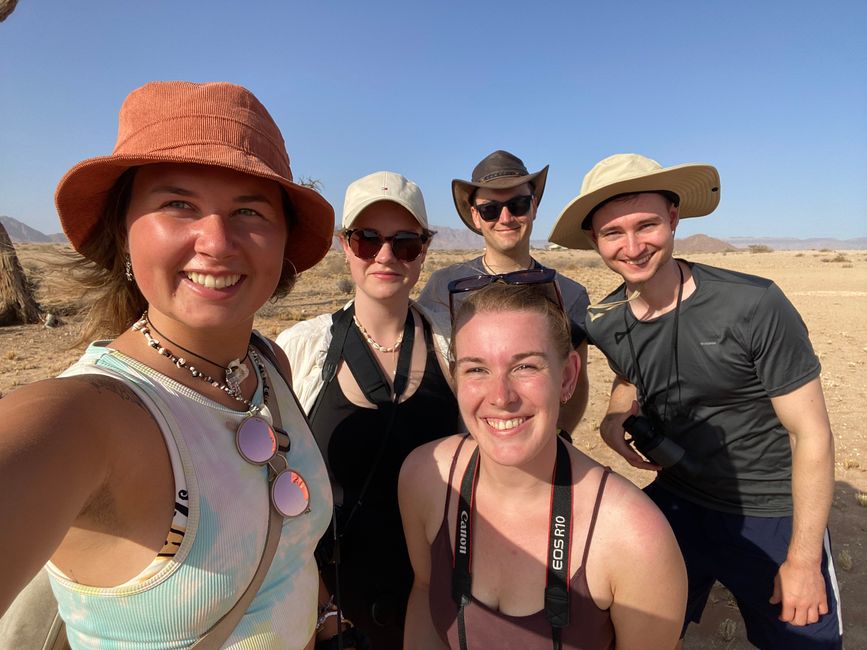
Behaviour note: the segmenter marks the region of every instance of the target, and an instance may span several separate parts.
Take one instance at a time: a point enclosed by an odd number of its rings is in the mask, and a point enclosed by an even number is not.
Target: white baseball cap
[[[350,228],[357,217],[363,210],[374,203],[381,201],[391,201],[405,208],[423,228],[428,229],[428,221],[422,192],[416,184],[398,173],[386,171],[379,171],[358,179],[349,185],[346,191],[343,212],[342,225],[344,229]]]

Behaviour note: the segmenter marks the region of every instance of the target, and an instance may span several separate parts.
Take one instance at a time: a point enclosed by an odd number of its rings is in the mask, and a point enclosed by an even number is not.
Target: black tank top
[[[401,523],[397,494],[398,477],[402,463],[411,451],[422,444],[456,433],[459,421],[457,402],[442,372],[434,350],[429,325],[424,321],[424,340],[428,350],[421,383],[410,397],[398,405],[388,444],[361,506],[354,515],[340,546],[340,583],[344,608],[349,619],[364,618],[365,613],[350,605],[354,602],[372,603],[385,592],[398,604],[400,628],[403,623],[403,614],[412,581],[412,573]],[[326,388],[311,427],[334,480],[343,490],[343,517],[356,502],[359,492],[374,464],[384,436],[388,418],[377,409],[358,406],[347,399],[335,377]]]

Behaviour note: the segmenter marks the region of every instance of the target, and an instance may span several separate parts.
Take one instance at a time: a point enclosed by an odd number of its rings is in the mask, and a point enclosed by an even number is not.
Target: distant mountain
[[[481,250],[484,245],[484,241],[482,237],[466,228],[453,228],[442,226],[430,225],[430,229],[436,233],[431,243],[430,249],[435,250]],[[332,243],[332,250],[339,250],[339,245],[336,234]],[[533,246],[544,247],[544,243],[533,242]]]
[[[779,237],[730,237],[725,240],[737,248],[747,248],[753,245],[763,245],[775,250],[863,250],[867,249],[867,237],[847,239],[825,238],[811,238],[803,239]]]
[[[763,245],[775,250],[867,250],[867,237],[848,239],[818,238],[799,239],[795,238],[753,237],[730,237],[723,240],[700,234],[675,241],[675,250],[680,253],[707,253],[743,249],[756,245]],[[432,250],[482,250],[484,244],[482,237],[465,228],[454,228],[432,225],[431,229],[437,233],[431,244]],[[0,215],[0,220],[13,242],[44,243],[66,243],[67,239],[63,233],[47,235],[11,217]],[[535,249],[545,249],[549,244],[542,240],[532,240],[531,247]],[[332,248],[337,248],[336,236]]]
[[[7,232],[12,242],[23,243],[63,243],[67,242],[67,238],[62,233],[47,235],[11,217],[0,215],[0,221]]]
[[[713,253],[736,250],[735,246],[726,241],[701,234],[697,234],[686,238],[675,240],[674,251],[679,254],[708,253]]]

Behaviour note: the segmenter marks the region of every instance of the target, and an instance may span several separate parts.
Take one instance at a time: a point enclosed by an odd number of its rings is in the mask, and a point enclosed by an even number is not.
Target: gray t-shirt
[[[613,371],[640,388],[642,380],[646,390],[644,413],[656,419],[664,433],[682,446],[702,467],[699,477],[690,477],[677,466],[661,471],[658,480],[666,489],[690,501],[717,511],[755,516],[786,516],[791,514],[791,452],[788,434],[775,414],[769,398],[789,393],[820,375],[820,365],[809,340],[807,329],[795,308],[771,280],[689,262],[697,290],[682,302],[677,317],[675,310],[649,321],[637,321],[626,306],[619,306],[587,322],[589,340],[605,354]],[[624,299],[623,284],[602,301]],[[677,323],[676,351],[672,338]]]
[[[417,301],[421,305],[443,322],[449,322],[449,300],[448,283],[454,280],[477,275],[491,275],[484,269],[481,256],[465,262],[460,262],[434,272],[423,289]],[[587,338],[584,322],[589,299],[587,292],[582,285],[557,272],[556,281],[564,303],[565,310],[570,320],[572,344],[575,348]],[[532,268],[544,268],[541,264],[534,259]]]

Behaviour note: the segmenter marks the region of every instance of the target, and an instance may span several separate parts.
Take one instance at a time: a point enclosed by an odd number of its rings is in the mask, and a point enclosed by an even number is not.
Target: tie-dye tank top
[[[236,451],[234,436],[238,426],[250,413],[231,410],[99,342],[91,345],[81,359],[61,375],[100,374],[116,378],[133,388],[150,410],[163,433],[172,462],[176,486],[177,509],[185,511],[186,517],[175,516],[164,553],[174,542],[178,546],[132,580],[116,587],[98,589],[71,581],[49,563],[49,576],[73,648],[140,649],[187,648],[234,606],[254,575],[265,543],[270,502],[266,468],[248,464]],[[287,455],[288,465],[304,476],[310,492],[310,512],[284,521],[279,546],[262,586],[224,648],[241,649],[303,648],[313,634],[317,615],[318,573],[312,551],[330,522],[332,502],[325,466],[302,413],[276,370],[264,359],[268,372],[272,408],[279,403],[283,427],[290,433],[291,447]],[[252,403],[262,404],[261,382]],[[258,415],[271,420],[267,406]]]

